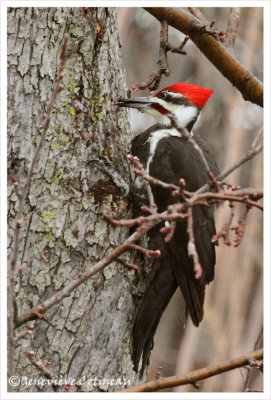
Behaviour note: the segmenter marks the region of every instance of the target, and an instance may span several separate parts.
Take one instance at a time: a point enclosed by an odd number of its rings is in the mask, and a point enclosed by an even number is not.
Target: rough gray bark
[[[109,226],[102,218],[103,212],[118,217],[125,217],[129,211],[127,202],[111,181],[96,167],[87,164],[90,159],[106,155],[123,177],[129,180],[129,169],[126,159],[130,140],[126,112],[117,113],[114,102],[117,98],[125,95],[124,86],[125,78],[120,59],[116,10],[103,8],[84,10],[80,8],[10,8],[8,12],[8,155],[9,175],[15,175],[22,186],[25,180],[56,75],[63,34],[68,31],[69,37],[63,83],[65,88],[59,95],[54,105],[51,123],[36,168],[39,174],[34,176],[24,207],[24,218],[21,234],[18,265],[24,265],[16,289],[16,293],[19,315],[53,295],[73,279],[107,254],[127,237],[128,230]],[[24,352],[33,350],[37,358],[51,362],[54,377],[82,378],[74,389],[78,391],[113,391],[125,387],[123,381],[131,385],[135,376],[130,356],[130,338],[134,307],[131,294],[134,271],[129,271],[115,262],[73,291],[71,295],[45,313],[52,325],[40,320],[36,321],[32,337],[17,341],[15,357],[17,375],[35,379],[43,375],[26,357]],[[8,222],[9,258],[12,253],[18,200],[11,182],[8,190],[9,204]],[[64,390],[62,385],[54,389],[51,385],[36,384],[28,386],[21,384],[15,389],[19,391],[41,391]],[[104,381],[98,382],[95,378],[123,380],[114,384]],[[28,328],[23,325],[16,334]]]

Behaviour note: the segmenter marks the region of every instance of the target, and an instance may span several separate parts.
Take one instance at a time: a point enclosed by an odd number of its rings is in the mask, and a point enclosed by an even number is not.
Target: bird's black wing
[[[201,279],[196,279],[193,266],[193,261],[188,255],[187,247],[188,243],[187,223],[185,219],[177,224],[174,235],[168,246],[169,255],[174,261],[172,263],[174,272],[176,279],[185,299],[188,311],[194,324],[197,326],[203,317],[203,306],[205,289],[205,285],[214,278],[215,250],[212,238],[216,231],[214,222],[213,209],[202,206],[197,206],[192,209],[193,217],[193,228],[196,247],[203,272]],[[198,152],[194,149],[193,145],[184,138],[175,137],[171,137],[163,139],[159,142],[152,162],[150,166],[150,175],[158,178],[168,183],[178,184],[179,179],[183,178],[186,182],[186,189],[189,191],[194,191],[198,189],[208,181],[208,175]],[[166,190],[158,186],[153,185],[152,189],[155,201],[158,206],[158,210],[162,212],[171,204],[176,202],[176,198],[173,197],[170,190]],[[203,142],[199,137],[194,138],[206,154],[206,158],[210,165],[211,169],[216,176],[217,173],[217,166],[209,151],[208,154]]]

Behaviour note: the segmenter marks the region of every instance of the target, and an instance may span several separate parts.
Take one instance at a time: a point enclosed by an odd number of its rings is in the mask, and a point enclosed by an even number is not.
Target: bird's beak
[[[135,108],[139,110],[142,110],[151,107],[151,105],[155,103],[151,98],[147,97],[138,97],[134,99],[122,99],[120,98],[116,104],[117,105],[122,107],[126,107]]]

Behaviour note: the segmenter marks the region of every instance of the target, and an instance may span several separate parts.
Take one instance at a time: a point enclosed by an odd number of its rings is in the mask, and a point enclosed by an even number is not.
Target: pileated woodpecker
[[[186,307],[194,325],[198,326],[203,317],[203,308],[205,292],[205,286],[214,279],[215,249],[211,237],[215,234],[214,209],[201,205],[197,205],[192,209],[195,244],[203,272],[200,279],[196,279],[193,266],[193,261],[188,254],[188,237],[186,220],[177,221],[174,237],[166,244],[160,230],[163,223],[149,231],[148,245],[151,250],[161,249],[161,256],[153,262],[149,282],[134,322],[133,333],[133,354],[135,371],[138,371],[141,356],[142,356],[141,373],[143,373],[148,360],[155,332],[162,314],[169,302],[178,285],[186,302]],[[177,185],[181,178],[185,179],[187,191],[194,192],[208,181],[207,171],[199,154],[194,147],[181,133],[181,129],[186,128],[203,151],[210,168],[214,176],[218,175],[218,169],[215,160],[202,139],[192,133],[192,129],[208,99],[213,94],[212,90],[185,83],[178,83],[163,89],[149,97],[141,97],[134,99],[119,99],[118,106],[131,107],[152,115],[156,118],[158,123],[137,136],[132,140],[132,154],[138,157],[145,169],[150,175],[163,181]],[[153,196],[159,212],[166,210],[169,205],[176,202],[176,197],[172,197],[172,191],[156,185],[152,185]],[[144,183],[137,178],[135,182],[135,190],[140,194],[144,193]],[[136,213],[140,212],[140,206],[148,199],[143,195],[143,200],[141,204],[139,200],[140,196],[135,196],[135,205]],[[169,115],[174,117],[175,122],[174,126]]]

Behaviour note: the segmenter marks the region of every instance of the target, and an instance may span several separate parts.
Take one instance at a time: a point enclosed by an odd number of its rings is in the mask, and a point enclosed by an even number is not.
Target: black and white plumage
[[[199,205],[192,208],[193,218],[193,228],[196,247],[203,273],[200,279],[196,279],[194,271],[193,261],[188,254],[188,245],[187,220],[177,222],[174,235],[169,243],[165,243],[163,236],[160,232],[161,224],[149,231],[149,248],[154,250],[161,249],[161,255],[153,262],[150,278],[135,320],[133,330],[133,355],[135,370],[138,370],[142,355],[141,372],[145,369],[153,342],[153,338],[162,314],[178,286],[185,300],[188,313],[192,320],[194,325],[198,326],[203,317],[203,308],[205,292],[205,286],[214,279],[215,249],[211,239],[215,234],[214,209]],[[171,126],[171,121],[168,117],[169,112],[174,116],[179,128],[185,128],[190,132],[198,117],[201,110],[212,93],[211,90],[188,84],[177,84],[166,88],[153,96],[146,98],[119,100],[119,105],[137,108],[156,116],[160,123],[153,126],[133,139],[131,153],[139,158],[145,169],[150,175],[163,181],[177,185],[182,177],[186,183],[186,190],[194,192],[208,181],[208,176],[202,160],[192,144],[186,138],[182,136],[179,130]],[[156,185],[152,185],[153,196],[159,212],[166,210],[169,205],[176,202],[176,197],[172,197],[172,191]],[[218,170],[215,160],[202,139],[196,135],[192,136],[203,151],[206,159],[213,174],[218,176]],[[144,185],[140,187],[137,180],[134,191],[144,191]],[[135,211],[139,214],[139,205],[135,199]]]

